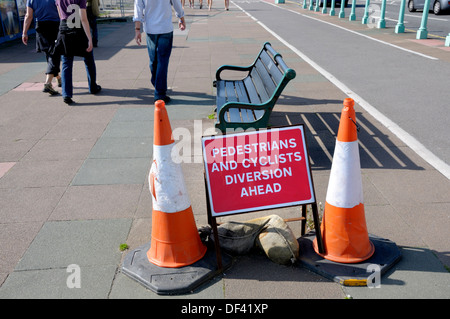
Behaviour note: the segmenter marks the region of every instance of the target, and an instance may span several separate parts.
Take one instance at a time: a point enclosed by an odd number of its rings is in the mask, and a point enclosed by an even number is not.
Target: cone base
[[[313,243],[316,238],[314,231],[303,236],[298,239],[300,250],[299,260],[304,267],[328,279],[345,286],[367,286],[368,277],[373,273],[369,272],[369,266],[378,265],[381,277],[401,259],[401,251],[395,243],[387,239],[381,238],[372,234],[368,234],[370,241],[375,248],[372,256],[364,261],[357,263],[338,263],[324,258],[314,251]]]
[[[319,251],[317,243],[317,239],[314,239],[313,244],[314,251],[321,257],[334,262],[343,263],[359,263],[365,261],[370,258],[374,254],[375,250],[374,244],[370,241],[369,240],[370,249],[368,253],[364,256],[335,256],[331,254],[326,254],[328,253],[323,254],[319,253]]]
[[[208,247],[203,258],[191,265],[179,268],[170,268],[160,267],[150,262],[147,257],[147,252],[151,247],[151,243],[148,242],[127,254],[124,259],[121,270],[125,275],[134,280],[146,288],[160,295],[173,295],[186,294],[190,293],[218,275],[222,272],[217,268],[217,259],[214,247]],[[232,257],[222,251],[221,254],[223,271],[232,265]]]
[[[196,226],[191,207],[182,211],[174,213],[167,213],[153,210],[152,217],[152,227],[151,246],[147,253],[148,260],[152,263],[160,267],[175,268],[187,266],[192,264],[203,258],[207,250],[206,246],[202,243]]]

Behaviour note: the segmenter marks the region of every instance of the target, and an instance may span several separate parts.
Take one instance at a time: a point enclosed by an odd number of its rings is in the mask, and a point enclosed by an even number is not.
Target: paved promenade
[[[365,211],[369,233],[392,240],[401,248],[402,258],[381,280],[381,288],[345,287],[308,270],[300,265],[280,266],[257,252],[238,257],[224,275],[217,277],[190,294],[172,297],[159,296],[120,272],[120,266],[127,253],[150,241],[152,204],[147,179],[152,157],[153,137],[153,90],[149,79],[148,56],[146,46],[137,46],[134,40],[134,24],[130,22],[99,23],[99,47],[94,49],[101,94],[88,95],[86,72],[80,58],[74,64],[74,106],[64,105],[61,95],[50,96],[42,92],[45,64],[43,55],[34,53],[34,37],[27,47],[17,41],[0,45],[0,244],[0,298],[94,298],[105,299],[128,298],[297,299],[318,298],[343,299],[349,296],[355,299],[450,298],[450,292],[450,181],[421,158],[359,106],[355,105],[357,120],[361,128],[359,136]],[[213,11],[185,8],[187,30],[174,32],[174,45],[169,69],[170,103],[167,107],[173,130],[192,145],[191,152],[184,153],[183,171],[198,226],[206,224],[206,205],[200,137],[212,133],[215,95],[212,85],[216,69],[223,64],[247,65],[252,63],[264,42],[269,41],[298,75],[284,91],[271,116],[271,126],[305,124],[317,201],[324,204],[342,103],[347,96],[295,53],[233,4],[224,12],[221,1],[215,1]],[[287,218],[300,216],[300,207],[226,217],[221,220],[244,220],[274,214]],[[74,267],[80,267],[81,288],[68,288],[67,279]],[[409,48],[442,54],[449,52],[410,41]],[[300,224],[295,222],[289,224],[296,235],[300,237]],[[314,15],[291,3],[291,9]],[[121,253],[119,245],[127,243],[130,249]]]

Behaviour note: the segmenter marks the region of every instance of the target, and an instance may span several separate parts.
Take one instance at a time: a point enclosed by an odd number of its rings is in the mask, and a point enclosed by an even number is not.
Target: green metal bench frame
[[[295,70],[287,67],[281,55],[274,50],[269,42],[265,42],[253,64],[246,66],[223,65],[216,70],[216,80],[213,84],[217,89],[216,99],[217,113],[217,120],[214,126],[224,133],[229,129],[235,130],[253,128],[266,128],[273,108],[283,90],[289,81],[295,78],[296,74]],[[221,78],[221,72],[226,70],[247,72],[247,74],[242,80],[227,80]]]

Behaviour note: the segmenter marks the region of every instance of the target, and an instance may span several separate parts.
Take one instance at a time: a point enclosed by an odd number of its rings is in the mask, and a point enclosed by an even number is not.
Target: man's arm
[[[179,28],[181,31],[185,30],[185,26],[184,11],[182,7],[181,2],[180,0],[174,0],[176,1],[171,1],[173,8],[174,8],[176,17],[179,18],[179,22],[178,24]]]
[[[141,22],[139,21],[135,21],[135,40],[138,45],[141,45]]]
[[[180,30],[183,31],[185,30],[185,21],[184,17],[181,17],[178,24]]]
[[[93,44],[91,35],[89,23],[87,17],[86,9],[82,9],[80,8],[81,23],[85,33],[88,39],[88,47],[86,50],[87,52],[91,52],[93,48]]]
[[[33,17],[34,10],[30,7],[27,7],[26,14],[24,20],[23,32],[22,37],[22,41],[26,46],[28,41],[28,37],[27,33],[31,24]]]
[[[134,11],[133,20],[135,23],[135,40],[138,45],[141,45],[141,26],[143,23],[144,2],[141,0],[135,0],[134,3]]]

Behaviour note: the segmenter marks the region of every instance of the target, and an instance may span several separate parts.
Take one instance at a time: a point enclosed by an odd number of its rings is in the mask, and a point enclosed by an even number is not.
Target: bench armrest
[[[227,65],[223,65],[219,67],[216,72],[216,81],[219,81],[223,79],[220,77],[220,73],[225,70],[239,71],[244,72],[248,72],[252,69],[253,65],[247,66],[243,66]]]

